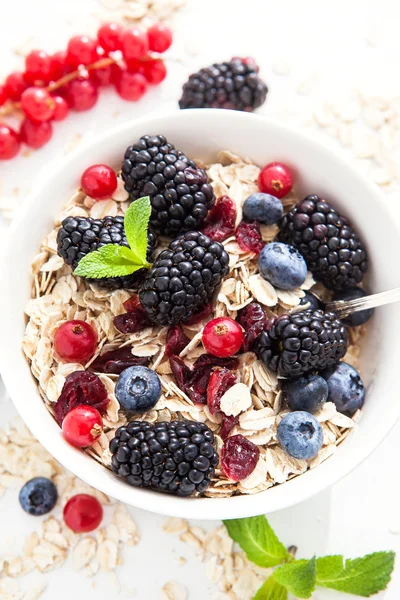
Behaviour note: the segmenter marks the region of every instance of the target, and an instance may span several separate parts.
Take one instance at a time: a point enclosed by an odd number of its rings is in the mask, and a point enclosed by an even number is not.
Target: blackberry
[[[192,108],[212,108],[233,109],[250,112],[259,107],[265,102],[268,90],[266,85],[258,75],[258,67],[252,59],[245,59],[235,58],[228,62],[217,63],[203,69],[191,75],[184,85],[179,105],[181,109]]]
[[[290,244],[296,248],[304,257],[310,270],[314,274],[315,278],[331,290],[336,291],[354,287],[361,282],[368,268],[368,261],[366,249],[355,231],[345,218],[337,212],[329,203],[315,195],[309,195],[289,212],[281,221],[279,237],[280,241]]]
[[[140,302],[151,320],[161,325],[171,325],[187,320],[203,306],[210,298],[222,279],[229,271],[229,258],[222,245],[218,242],[214,242],[207,236],[194,230],[173,241],[167,249],[160,253],[140,286],[139,295]]]
[[[127,148],[122,166],[122,177],[125,183],[125,187],[133,200],[146,196],[150,197],[152,208],[150,223],[155,229],[167,235],[199,229],[202,225],[209,211],[215,203],[215,196],[205,171],[198,168],[195,162],[189,159],[165,139],[163,135],[153,136],[145,135],[135,144]]]
[[[127,481],[130,485],[150,488],[163,492],[167,492],[183,496],[189,496],[195,493],[202,493],[209,487],[215,468],[218,464],[218,455],[214,448],[214,434],[205,424],[191,421],[160,422],[152,425],[148,422],[133,421],[127,425],[119,428],[110,443],[110,450],[113,456],[111,463],[113,472]]]
[[[107,216],[102,219],[95,219],[88,217],[68,217],[62,221],[57,237],[58,255],[64,259],[65,263],[75,269],[81,259],[89,253],[97,250],[107,244],[116,244],[129,247],[124,230],[124,218],[120,216]],[[87,279],[88,282],[96,283],[106,288],[111,289],[125,288],[130,289],[137,286],[146,271],[142,269],[128,276],[96,279]],[[148,236],[147,260],[151,261],[157,241],[155,233],[149,229]]]
[[[287,315],[280,316],[266,331],[262,331],[256,340],[254,350],[267,367],[284,377],[293,377],[312,371],[320,371],[337,363],[346,353],[348,340],[348,336],[345,326],[336,317],[334,313],[317,310],[307,310]]]

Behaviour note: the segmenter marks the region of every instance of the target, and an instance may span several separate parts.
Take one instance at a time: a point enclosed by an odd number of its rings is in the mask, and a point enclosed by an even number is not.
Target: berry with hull
[[[97,335],[94,329],[86,322],[79,320],[66,321],[66,322],[59,326],[54,335],[54,348],[55,352],[60,359],[65,362],[76,362],[84,364],[94,355],[97,347]]]
[[[283,377],[294,377],[313,371],[321,371],[336,364],[347,352],[348,336],[345,326],[336,317],[334,313],[327,313],[317,310],[306,310],[306,311],[280,316],[266,331],[262,331],[256,340],[254,348],[259,357],[269,368]]]
[[[343,323],[348,326],[352,327],[356,326],[360,326],[364,324],[371,318],[373,313],[373,309],[368,309],[356,312],[342,319]],[[359,288],[352,288],[348,289],[335,293],[332,298],[333,301],[349,301],[355,299],[359,299],[364,297],[368,294],[363,289]]]
[[[324,378],[321,375],[307,374],[302,377],[289,380],[284,380],[283,386],[285,397],[289,407],[293,411],[305,411],[310,413],[314,413],[318,411],[328,399],[328,386]]]
[[[192,108],[218,108],[233,109],[250,112],[264,104],[267,94],[268,88],[258,75],[258,70],[256,64],[240,58],[235,58],[230,61],[212,65],[192,74],[184,85],[179,105],[181,109]]]
[[[331,290],[336,291],[354,287],[361,282],[368,268],[368,261],[366,249],[355,231],[345,218],[341,215],[327,202],[316,195],[310,195],[292,209],[281,221],[279,239],[283,242],[291,244],[302,254],[306,261],[309,269],[313,274],[316,280],[321,282]]]
[[[57,488],[51,480],[45,477],[34,477],[34,478],[25,483],[21,489],[19,495],[19,502],[24,511],[33,516],[41,516],[50,512],[54,507],[58,498]]]
[[[103,508],[98,499],[88,494],[77,494],[69,499],[64,508],[63,513],[64,521],[68,528],[77,533],[87,533],[96,529],[101,523],[103,516]]]
[[[20,147],[20,138],[17,132],[9,126],[5,124],[0,123],[0,160],[9,160],[13,158],[18,154]]]
[[[126,369],[120,374],[115,387],[115,395],[122,409],[128,412],[145,412],[152,409],[157,403],[161,395],[161,382],[156,372],[148,368],[143,366],[133,366]]]
[[[305,260],[301,255],[294,247],[278,242],[273,242],[264,246],[259,256],[258,265],[260,274],[275,287],[284,290],[292,290],[297,288],[303,284],[307,275],[307,266]]]
[[[242,328],[238,322],[228,317],[219,317],[208,322],[203,331],[202,338],[203,344],[207,352],[218,357],[228,357],[237,353],[242,345],[244,337],[244,333]]]
[[[214,433],[204,424],[191,421],[182,421],[162,422],[151,424],[145,421],[141,422],[135,421],[119,428],[110,443],[110,450],[113,456],[111,463],[113,472],[133,486],[145,487],[182,496],[189,496],[193,494],[205,492],[209,486],[218,462],[218,455],[214,448]]]
[[[293,458],[307,460],[312,458],[317,455],[323,444],[323,431],[319,422],[310,413],[303,411],[295,411],[285,416],[278,425],[278,438],[281,445],[286,452]]]
[[[100,200],[110,198],[117,188],[117,178],[113,169],[103,164],[97,164],[89,167],[84,171],[81,177],[81,186],[84,192],[93,199]]]
[[[103,431],[103,423],[101,415],[93,406],[80,405],[68,412],[63,421],[62,426],[63,437],[73,446],[82,448],[87,447],[93,444]]]
[[[278,199],[282,198],[288,194],[292,188],[293,184],[293,177],[291,172],[287,166],[282,163],[277,162],[273,162],[266,165],[260,172],[258,180],[258,184],[260,191],[266,194],[270,194]]]
[[[173,241],[168,248],[159,254],[140,287],[139,295],[140,301],[147,314],[152,321],[161,325],[172,325],[187,320],[206,304],[229,270],[229,258],[222,245],[212,240],[200,232],[192,231]]]
[[[362,380],[357,370],[350,365],[344,362],[340,362],[335,368],[328,369],[321,374],[327,381],[329,393],[329,400],[335,403],[337,410],[349,416],[351,416],[359,409],[363,406],[365,397],[365,388]]]
[[[273,225],[279,221],[283,214],[283,206],[279,198],[269,194],[263,193],[255,193],[246,199],[243,205],[243,218],[247,221],[256,221],[262,224],[269,225]]]

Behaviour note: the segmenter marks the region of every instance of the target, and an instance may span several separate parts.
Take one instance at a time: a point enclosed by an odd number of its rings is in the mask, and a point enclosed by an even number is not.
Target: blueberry
[[[283,207],[281,201],[277,198],[271,195],[263,193],[255,193],[245,200],[243,207],[243,218],[247,221],[256,221],[263,224],[270,225],[277,223],[282,216],[283,212]]]
[[[259,256],[258,263],[260,274],[275,287],[284,290],[292,290],[298,288],[305,280],[307,273],[307,266],[305,260],[297,250],[291,246],[278,242],[274,242],[264,246]]]
[[[335,403],[337,410],[351,417],[356,411],[362,407],[365,397],[365,387],[359,374],[355,368],[344,362],[340,362],[337,366],[326,370],[320,374],[327,380],[329,395],[329,400]]]
[[[301,306],[305,306],[306,309],[319,310],[323,310],[323,304],[315,295],[310,292],[306,291],[304,296],[300,301],[299,305]]]
[[[362,325],[368,321],[371,317],[373,313],[373,309],[366,309],[352,314],[342,320],[345,325],[350,326],[358,326]],[[357,288],[348,289],[340,292],[335,293],[332,300],[342,300],[346,301],[365,297],[367,294],[363,289],[355,287]]]
[[[317,412],[328,399],[328,385],[324,378],[318,375],[308,374],[302,377],[285,381],[284,384],[284,391],[289,408],[294,411],[305,411],[311,413]]]
[[[278,428],[278,438],[281,445],[288,454],[293,457],[299,459],[310,459],[317,455],[322,446],[323,440],[323,431],[321,426],[317,420],[310,414],[304,411],[297,411],[288,414],[280,422]]]
[[[161,383],[157,374],[152,370],[143,366],[133,366],[124,370],[119,376],[115,389],[115,394],[121,406],[121,408],[129,412],[144,412],[153,408],[159,400],[161,393]]]
[[[35,516],[40,516],[46,514],[52,510],[57,502],[58,496],[57,488],[51,480],[45,477],[35,477],[27,482],[20,490],[19,499],[20,504],[24,511]]]

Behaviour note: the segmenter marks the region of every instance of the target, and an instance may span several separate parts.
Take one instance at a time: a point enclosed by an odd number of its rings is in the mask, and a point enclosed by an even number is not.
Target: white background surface
[[[362,85],[381,93],[400,96],[400,79],[398,75],[400,44],[398,33],[399,12],[394,1],[344,2],[245,0],[189,0],[187,7],[175,20],[176,44],[169,54],[169,76],[162,86],[147,94],[140,103],[125,103],[112,91],[106,91],[93,111],[69,117],[66,122],[58,124],[53,140],[44,150],[0,166],[0,203],[6,199],[20,205],[37,178],[46,174],[51,167],[51,161],[62,161],[64,156],[83,136],[87,138],[108,127],[127,118],[175,107],[181,84],[192,70],[209,63],[236,55],[253,55],[271,89],[267,104],[259,111],[296,124],[308,126],[314,105],[336,94],[348,99],[355,86]],[[381,447],[353,473],[329,491],[297,507],[271,515],[271,522],[286,543],[299,545],[299,556],[326,553],[342,553],[350,557],[376,550],[391,549],[400,551],[400,492],[398,460],[400,453],[400,425],[396,425]],[[161,598],[160,588],[168,580],[175,579],[185,584],[189,591],[189,600],[212,598],[215,591],[206,578],[204,568],[191,549],[160,530],[164,518],[137,510],[131,510],[143,537],[140,545],[124,550],[124,565],[117,570],[122,592],[117,596],[112,576],[102,575],[92,581],[66,566],[44,576],[48,584],[43,600],[65,600],[73,596],[86,599],[127,598],[129,590],[136,590],[136,597],[142,600]],[[2,15],[0,22],[0,55],[3,74],[21,66],[22,59],[14,53],[15,48],[41,48],[51,51],[60,49],[72,34],[94,32],[98,23],[99,5],[95,0],[71,0],[67,3],[44,0],[0,0]],[[25,537],[38,523],[20,511],[16,491],[9,491],[0,503],[0,555],[19,550]],[[1,390],[0,415],[3,424],[16,413]],[[400,596],[400,567],[384,599],[397,600]],[[306,80],[313,81],[311,95],[303,96],[296,93],[299,83]],[[327,591],[317,591],[314,596],[318,600],[341,597]],[[26,589],[40,575],[30,575],[22,585]],[[391,188],[390,203],[396,203],[399,189]],[[392,398],[381,398],[383,411],[386,403],[398,400],[395,391]],[[179,566],[177,558],[184,555],[188,560],[185,566]],[[285,76],[276,75],[277,67],[290,72]]]

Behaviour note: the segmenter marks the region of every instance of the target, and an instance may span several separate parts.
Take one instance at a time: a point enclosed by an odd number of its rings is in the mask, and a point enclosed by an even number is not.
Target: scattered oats
[[[101,567],[104,571],[109,572],[114,570],[117,566],[118,548],[117,544],[108,539],[98,544],[97,553],[97,557],[99,561]]]
[[[379,146],[378,139],[376,134],[370,131],[366,131],[355,128],[352,131],[352,146],[357,157],[360,158],[371,158],[377,153]]]
[[[169,581],[163,586],[162,591],[163,598],[166,600],[186,600],[188,596],[187,588],[182,584],[176,581]]]
[[[162,529],[167,533],[172,534],[185,533],[188,529],[188,522],[183,519],[171,517],[166,520],[162,527]]]
[[[278,300],[277,292],[271,284],[267,281],[259,274],[254,275],[250,276],[249,281],[250,290],[256,300],[262,304],[266,306],[272,307],[276,305]]]
[[[227,390],[221,398],[220,405],[221,411],[227,415],[237,416],[251,406],[252,400],[248,386],[243,383],[237,383]]]
[[[31,589],[23,595],[22,600],[38,600],[44,591],[46,587],[46,584],[47,583],[43,582],[36,585]]]
[[[96,554],[97,546],[95,539],[91,537],[88,537],[81,539],[75,547],[72,554],[72,568],[75,570],[79,570],[85,566],[87,566],[95,555]]]

